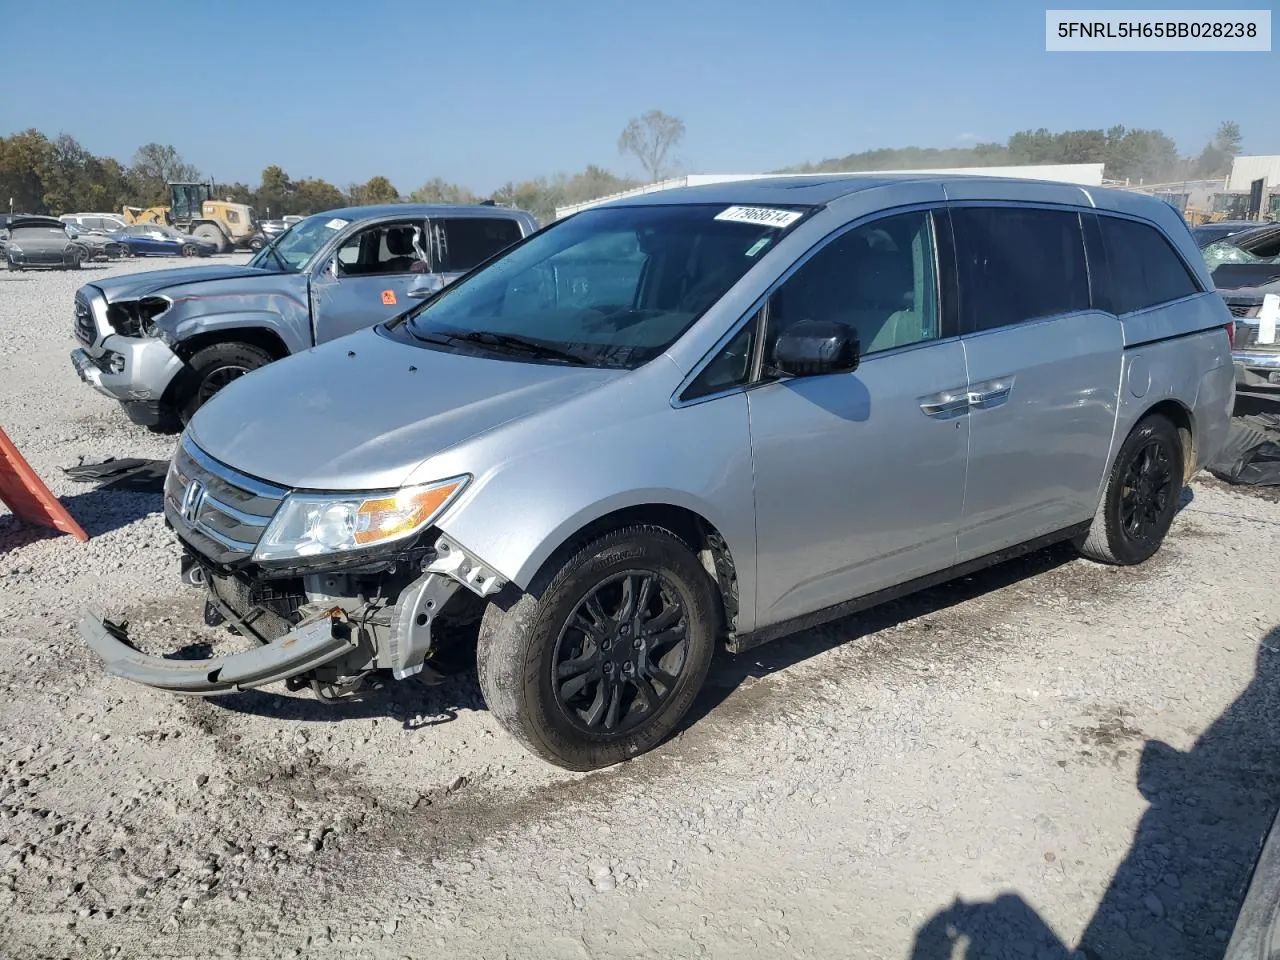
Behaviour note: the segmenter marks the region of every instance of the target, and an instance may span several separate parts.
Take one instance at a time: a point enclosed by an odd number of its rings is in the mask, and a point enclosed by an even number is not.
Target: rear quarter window
[[[1110,296],[1113,312],[1121,315],[1150,308],[1199,293],[1199,284],[1183,260],[1162,233],[1150,225],[1117,217],[1103,215],[1098,217],[1110,275]]]
[[[436,220],[437,270],[441,272],[463,272],[470,269],[523,238],[519,222],[505,217],[468,217]]]

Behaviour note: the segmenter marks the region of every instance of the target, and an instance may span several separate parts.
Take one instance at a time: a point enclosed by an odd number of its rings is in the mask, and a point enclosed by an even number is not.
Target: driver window
[[[425,243],[426,235],[421,220],[377,225],[353,234],[337,252],[339,276],[362,276],[429,272]]]
[[[769,356],[780,332],[800,320],[840,321],[857,331],[862,356],[938,338],[939,330],[931,219],[927,212],[914,212],[877,220],[841,234],[816,253],[773,293],[769,302]]]

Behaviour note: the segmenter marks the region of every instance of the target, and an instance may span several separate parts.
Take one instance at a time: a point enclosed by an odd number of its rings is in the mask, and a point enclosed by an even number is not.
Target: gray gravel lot
[[[0,958],[89,957],[852,957],[1212,958],[1221,955],[1255,851],[1279,803],[1280,687],[1279,504],[1198,479],[1163,551],[1143,569],[1104,569],[1053,550],[718,664],[692,726],[657,752],[604,772],[571,776],[527,756],[489,718],[472,677],[429,689],[410,681],[336,709],[276,688],[219,699],[178,699],[105,677],[74,630],[79,610],[90,600],[127,617],[151,638],[182,643],[200,633],[198,595],[177,583],[177,552],[154,495],[94,492],[60,473],[81,458],[168,456],[174,441],[130,426],[115,406],[79,382],[69,363],[72,292],[98,274],[184,265],[156,260],[50,274],[0,272],[0,424],[93,538],[86,544],[25,527],[0,510]]]

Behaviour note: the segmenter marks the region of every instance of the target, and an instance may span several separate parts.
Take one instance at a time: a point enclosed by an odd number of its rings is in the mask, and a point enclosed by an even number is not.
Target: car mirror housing
[[[834,373],[850,372],[858,368],[860,347],[858,333],[845,324],[833,321],[802,320],[790,326],[779,336],[774,349],[773,365],[782,373],[793,377],[816,376]]]

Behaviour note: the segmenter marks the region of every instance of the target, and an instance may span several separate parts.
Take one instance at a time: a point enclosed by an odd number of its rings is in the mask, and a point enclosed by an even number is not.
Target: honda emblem
[[[184,521],[191,525],[195,524],[206,493],[206,489],[203,483],[197,479],[193,479],[187,486],[184,492],[181,508],[181,515]]]

